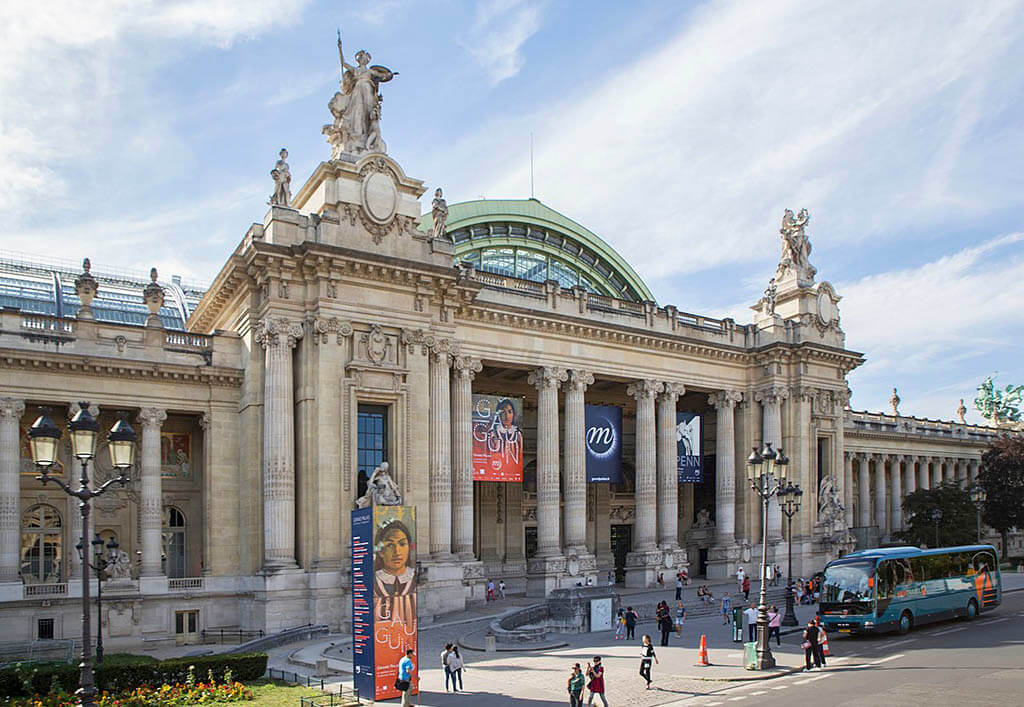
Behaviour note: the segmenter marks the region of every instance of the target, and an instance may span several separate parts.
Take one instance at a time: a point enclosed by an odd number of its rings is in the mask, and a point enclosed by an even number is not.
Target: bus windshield
[[[870,601],[874,598],[874,573],[875,563],[872,559],[867,561],[853,562],[832,565],[826,568],[825,577],[821,601],[831,603],[848,603]]]

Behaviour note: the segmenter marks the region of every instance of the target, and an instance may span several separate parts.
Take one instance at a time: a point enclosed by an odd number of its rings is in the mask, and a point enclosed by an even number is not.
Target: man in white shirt
[[[737,593],[743,593],[743,586],[742,588],[743,581],[746,575],[742,566],[740,566],[736,572],[737,589]]]
[[[758,616],[758,612],[755,604],[751,603],[748,608],[744,610],[743,614],[748,626],[748,641],[753,642],[756,640],[756,625]]]

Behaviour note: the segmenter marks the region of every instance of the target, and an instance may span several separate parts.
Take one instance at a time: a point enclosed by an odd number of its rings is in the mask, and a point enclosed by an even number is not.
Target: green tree
[[[933,489],[921,489],[907,495],[902,504],[906,526],[906,530],[893,534],[900,540],[916,546],[941,547],[969,544],[975,542],[976,511],[968,492],[955,481],[947,481]],[[938,523],[938,545],[936,545],[936,524],[931,513],[936,509],[941,510],[941,519]]]
[[[1002,541],[1002,552],[1005,556],[1009,531],[1014,528],[1024,528],[1024,438],[1017,436],[1004,436],[992,443],[982,456],[982,464],[977,481],[986,492],[986,500],[983,505],[982,516],[985,523],[1000,533]]]

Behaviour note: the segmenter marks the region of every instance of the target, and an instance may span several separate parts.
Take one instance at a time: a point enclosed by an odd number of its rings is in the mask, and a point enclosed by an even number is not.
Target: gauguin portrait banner
[[[473,395],[472,424],[473,446],[473,481],[521,482],[523,470],[523,438],[521,426],[523,403],[523,398],[483,395]]]
[[[394,686],[398,673],[398,664],[407,649],[414,649],[413,693],[418,692],[417,609],[416,543],[416,508],[411,506],[377,506],[352,511],[353,623],[353,655],[355,687],[363,699],[384,700],[401,696]]]

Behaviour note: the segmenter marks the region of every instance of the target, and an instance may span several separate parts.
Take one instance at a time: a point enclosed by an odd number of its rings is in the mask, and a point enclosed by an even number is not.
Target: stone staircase
[[[640,623],[653,623],[656,619],[656,608],[659,601],[663,600],[668,602],[671,612],[671,616],[675,618],[675,609],[674,590],[664,592],[663,597],[652,599],[649,594],[632,602],[629,595],[622,596],[619,605],[624,609],[628,606],[632,606],[640,616]],[[687,620],[719,616],[721,612],[721,601],[722,593],[718,591],[715,595],[714,602],[706,604],[691,598],[684,599]],[[766,598],[769,605],[775,604],[781,611],[785,604],[785,594],[786,590],[784,586],[768,587]],[[744,602],[741,594],[731,593],[732,603],[732,608],[744,608],[748,602]],[[759,602],[759,592],[751,591],[749,600],[755,603]]]

